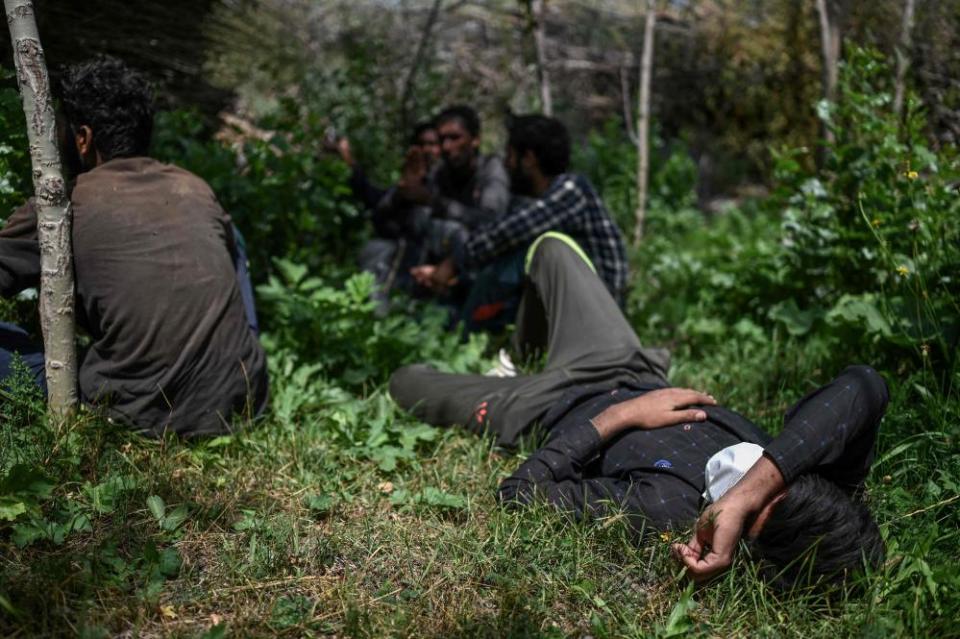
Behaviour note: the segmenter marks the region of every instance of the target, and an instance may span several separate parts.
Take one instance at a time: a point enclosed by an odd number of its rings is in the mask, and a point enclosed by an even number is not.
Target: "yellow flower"
[[[912,170],[905,172],[905,176],[909,179],[912,180],[916,180],[919,176],[918,172],[913,170]]]
[[[896,268],[896,272],[900,275],[905,277],[909,275],[910,271],[908,267],[904,265],[901,265]]]
[[[660,533],[660,539],[664,542],[668,542],[670,541],[672,537],[670,532],[664,532]]]

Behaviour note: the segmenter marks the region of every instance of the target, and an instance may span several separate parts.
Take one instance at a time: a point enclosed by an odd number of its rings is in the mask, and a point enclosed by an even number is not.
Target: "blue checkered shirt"
[[[593,262],[598,274],[618,303],[622,303],[627,284],[628,266],[623,236],[610,216],[597,193],[585,177],[573,174],[561,174],[555,178],[542,197],[510,211],[497,220],[479,228],[455,249],[454,254],[461,269],[483,266],[501,255],[526,246],[546,231],[559,231],[572,237],[584,250]]]

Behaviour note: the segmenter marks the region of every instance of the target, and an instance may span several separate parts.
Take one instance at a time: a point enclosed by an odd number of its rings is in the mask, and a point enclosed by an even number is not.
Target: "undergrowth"
[[[783,153],[776,196],[708,219],[690,208],[687,161],[670,159],[659,170],[646,241],[636,254],[628,315],[643,341],[673,348],[672,382],[704,389],[774,433],[791,403],[850,363],[865,361],[882,369],[893,392],[865,493],[888,545],[888,562],[855,593],[771,592],[742,557],[718,583],[694,590],[667,551],[680,531],[639,542],[619,515],[577,524],[546,508],[507,513],[495,504],[495,489],[531,449],[505,454],[488,440],[419,423],[396,408],[384,390],[391,369],[412,361],[430,361],[451,371],[481,372],[491,365],[485,339],[460,344],[437,312],[413,305],[381,319],[370,301],[371,279],[363,275],[346,278],[342,244],[323,252],[339,231],[357,238],[357,211],[341,204],[343,172],[297,147],[298,138],[246,143],[246,168],[235,172],[236,154],[214,142],[193,144],[190,118],[168,122],[162,146],[214,184],[228,208],[256,195],[236,216],[261,272],[258,296],[271,372],[271,410],[232,435],[196,442],[142,439],[88,411],[60,427],[47,423],[41,399],[23,374],[3,391],[0,403],[0,636],[223,636],[614,637],[742,636],[799,637],[958,636],[960,523],[960,373],[956,365],[957,200],[951,198],[957,159],[927,150],[917,132],[891,117],[879,62],[868,54],[851,54],[857,73],[844,72],[844,107],[821,109],[837,133],[837,152],[824,173],[810,174]],[[615,161],[597,165],[596,180],[624,220],[632,197]],[[12,176],[0,190],[10,203],[26,187]],[[1,308],[4,319],[19,318],[20,302]],[[316,209],[331,214],[329,228],[309,216]],[[298,186],[293,195],[280,192],[285,180]],[[589,152],[601,153],[605,145],[598,137]],[[0,147],[0,160],[16,157]],[[921,117],[914,103],[907,118]]]

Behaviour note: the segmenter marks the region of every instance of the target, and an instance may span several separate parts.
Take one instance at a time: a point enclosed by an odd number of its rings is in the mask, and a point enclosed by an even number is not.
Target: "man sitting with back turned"
[[[637,531],[682,529],[697,521],[696,535],[688,542],[673,549],[697,580],[712,577],[729,567],[737,543],[743,535],[771,578],[784,585],[803,579],[838,581],[868,564],[876,567],[884,555],[879,530],[858,497],[872,461],[875,435],[889,397],[885,383],[875,371],[865,366],[850,366],[831,382],[803,398],[787,412],[783,432],[773,439],[744,417],[717,405],[711,396],[692,390],[668,387],[666,351],[644,348],[589,262],[570,240],[548,237],[534,244],[528,257],[528,281],[518,316],[515,347],[524,354],[546,349],[546,366],[539,374],[507,378],[442,373],[424,365],[407,366],[394,372],[389,389],[398,404],[428,423],[440,426],[458,424],[476,432],[493,432],[501,445],[512,445],[536,424],[547,431],[546,443],[500,484],[499,499],[509,507],[543,500],[579,517],[624,511]],[[702,503],[711,504],[697,519]]]
[[[522,289],[523,273],[523,257],[529,244],[546,231],[558,231],[573,238],[595,265],[601,280],[619,304],[623,304],[628,271],[624,241],[621,232],[608,213],[596,191],[585,177],[568,172],[570,160],[570,138],[565,126],[556,119],[540,115],[523,115],[512,118],[508,126],[506,164],[511,180],[511,190],[519,200],[503,217],[488,222],[475,230],[458,234],[452,243],[450,258],[435,266],[425,265],[414,269],[414,274],[423,284],[441,288],[464,269],[481,269],[470,295],[464,305],[462,316],[468,332],[480,329],[495,330],[514,320]]]
[[[168,430],[186,436],[230,432],[233,415],[259,413],[266,405],[268,390],[265,355],[252,329],[253,317],[245,308],[235,264],[238,251],[231,222],[206,182],[188,172],[147,157],[153,125],[152,93],[144,79],[116,60],[100,59],[66,69],[61,92],[67,173],[78,174],[71,195],[74,216],[72,238],[76,285],[76,321],[92,340],[79,368],[79,391],[84,402],[105,407],[108,415],[147,435],[159,436]],[[35,211],[30,201],[11,215],[0,234],[0,294],[8,296],[39,283],[40,267]],[[0,362],[24,347],[22,335],[8,326],[0,331]]]

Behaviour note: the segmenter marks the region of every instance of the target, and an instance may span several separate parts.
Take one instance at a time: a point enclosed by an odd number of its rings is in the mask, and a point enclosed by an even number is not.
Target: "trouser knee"
[[[391,396],[398,405],[406,410],[410,410],[419,402],[423,400],[422,393],[423,384],[421,375],[426,371],[433,370],[422,364],[414,364],[401,367],[392,373],[389,382],[388,389]]]

